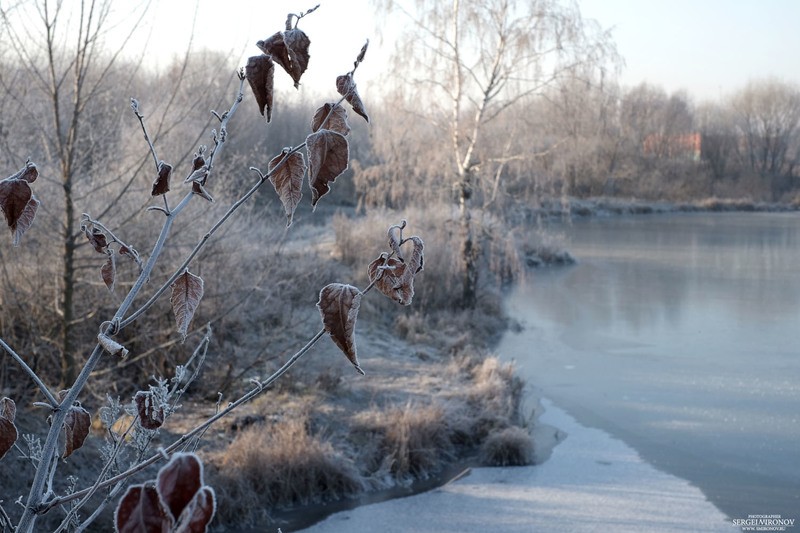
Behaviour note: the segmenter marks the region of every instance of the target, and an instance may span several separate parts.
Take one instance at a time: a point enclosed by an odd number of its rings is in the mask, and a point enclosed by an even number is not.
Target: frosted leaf
[[[126,348],[106,335],[102,333],[98,335],[98,343],[103,347],[105,351],[112,355],[117,356],[123,359],[127,357],[129,352]]]
[[[337,91],[351,104],[354,112],[361,115],[369,124],[370,120],[359,94],[352,73],[348,73],[337,77],[336,82]]]
[[[16,408],[14,401],[7,397],[3,397],[0,401],[0,459],[12,448],[18,438],[18,431],[14,423]]]
[[[216,500],[213,488],[204,485],[195,495],[193,499],[181,514],[179,521],[180,524],[175,533],[205,533],[214,516],[216,509]]]
[[[32,195],[28,203],[18,219],[17,220],[16,225],[13,229],[12,246],[18,246],[23,235],[30,227],[32,224],[39,206],[40,206],[40,202]]]
[[[152,391],[139,391],[135,394],[134,400],[140,424],[144,429],[151,430],[155,430],[161,427],[165,419],[164,409]]]
[[[326,286],[321,290],[317,306],[320,312],[325,330],[329,333],[333,341],[342,351],[359,373],[364,374],[358,362],[354,334],[362,293],[354,286],[338,283],[334,283]]]
[[[121,533],[163,532],[172,530],[173,522],[162,505],[156,488],[151,484],[144,485],[132,485],[119,502],[115,512],[114,521],[116,532]]]
[[[189,325],[202,298],[204,290],[203,280],[199,277],[192,274],[187,269],[172,285],[171,304],[178,328],[178,332],[185,341]]]
[[[178,518],[203,485],[203,469],[202,464],[196,455],[188,453],[178,453],[173,456],[167,465],[161,468],[157,477],[156,486],[165,506],[174,518]]]
[[[115,255],[112,251],[109,255],[108,259],[101,268],[101,276],[108,289],[113,293],[115,285],[116,270],[116,266]]]
[[[345,109],[338,105],[330,103],[326,103],[317,110],[312,119],[311,128],[313,133],[321,129],[327,129],[339,133],[344,136],[348,135],[351,129],[347,121],[347,113]]]
[[[271,174],[269,180],[281,200],[287,216],[287,227],[291,226],[294,213],[302,197],[302,186],[306,168],[304,156],[299,152],[294,152],[288,155],[290,149],[284,149],[281,153],[270,161],[268,167]],[[277,170],[273,171],[283,159],[287,159]]]
[[[245,68],[245,76],[255,96],[261,115],[266,117],[266,122],[270,122],[272,117],[273,97],[274,73],[274,64],[270,56],[263,55],[250,57]]]
[[[348,168],[349,152],[349,146],[346,138],[338,132],[322,129],[306,137],[309,168],[309,181],[312,191],[312,206],[316,206],[319,199],[330,191],[329,183],[332,182]]]
[[[70,407],[64,421],[63,427],[65,435],[65,450],[62,458],[66,458],[81,447],[89,433],[91,422],[91,418],[88,412],[82,406],[75,405]]]
[[[292,29],[282,32],[277,32],[265,40],[261,40],[256,43],[257,47],[279,64],[293,79],[295,87],[299,87],[299,82],[309,63],[309,52],[310,40],[302,30],[296,29]]]
[[[166,194],[170,189],[170,178],[172,173],[173,167],[163,161],[159,161],[158,173],[152,185],[151,194],[153,197]]]

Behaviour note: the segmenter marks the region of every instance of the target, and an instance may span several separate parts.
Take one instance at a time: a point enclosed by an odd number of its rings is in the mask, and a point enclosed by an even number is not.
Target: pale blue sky
[[[648,81],[672,91],[684,88],[698,100],[710,99],[715,100],[744,86],[748,80],[773,76],[800,84],[800,0],[580,0],[584,16],[596,19],[604,27],[613,27],[613,36],[627,64],[621,79],[627,85]]]
[[[748,80],[773,76],[800,84],[800,0],[579,0],[584,16],[595,19],[605,28],[611,28],[619,51],[626,61],[621,80],[627,86],[646,81],[661,86],[670,92],[684,88],[698,101],[723,97],[744,86]],[[253,43],[282,28],[287,12],[305,10],[320,2],[321,8],[300,24],[312,39],[310,68],[303,80],[308,90],[328,92],[336,75],[347,71],[366,37],[372,40],[370,52],[360,71],[361,80],[370,80],[384,68],[393,43],[379,40],[378,32],[390,33],[404,23],[403,16],[395,16],[375,27],[373,1],[367,0],[196,0],[199,8],[195,45],[225,49],[244,62],[247,56],[260,53]],[[150,49],[167,55],[184,50],[190,32],[195,0],[154,0],[153,13],[159,22],[155,23]],[[363,86],[362,97],[369,88]]]

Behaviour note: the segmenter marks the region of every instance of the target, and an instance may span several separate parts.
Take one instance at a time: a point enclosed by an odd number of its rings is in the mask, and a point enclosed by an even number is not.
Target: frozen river
[[[582,424],[603,429],[634,447],[646,461],[697,486],[729,519],[771,514],[800,519],[800,214],[720,213],[636,216],[584,220],[551,228],[564,234],[567,249],[579,260],[573,267],[535,270],[510,296],[508,308],[524,329],[506,335],[497,350],[507,359],[513,359],[536,392],[554,401]]]

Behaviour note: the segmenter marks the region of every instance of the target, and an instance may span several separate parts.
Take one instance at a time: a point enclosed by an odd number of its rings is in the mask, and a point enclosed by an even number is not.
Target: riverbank
[[[711,197],[696,201],[675,203],[610,197],[580,198],[568,197],[566,198],[547,198],[536,204],[523,209],[521,216],[522,221],[532,222],[539,218],[550,219],[561,218],[565,216],[578,217],[597,217],[621,215],[714,212],[788,212],[800,210],[800,203],[781,203],[759,202],[747,199],[735,199]]]
[[[682,479],[663,473],[642,460],[633,449],[602,431],[582,426],[566,413],[545,399],[544,411],[538,418],[538,427],[558,428],[558,432],[550,432],[558,441],[549,460],[536,466],[507,468],[474,468],[469,475],[430,492],[338,513],[303,531],[307,533],[366,533],[376,531],[392,532],[439,533],[445,532],[476,533],[499,531],[506,533],[545,531],[594,532],[598,531],[667,533],[691,531],[732,532],[731,521],[705,499],[701,492]],[[546,437],[536,443],[546,443]]]

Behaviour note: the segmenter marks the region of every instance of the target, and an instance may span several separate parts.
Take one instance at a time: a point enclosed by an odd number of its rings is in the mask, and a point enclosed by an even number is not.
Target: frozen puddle
[[[579,425],[573,418],[547,400],[542,400],[545,410],[538,422],[558,428],[568,436],[553,449],[550,459],[540,465],[530,467],[473,469],[469,476],[432,491],[408,497],[365,506],[335,514],[304,532],[389,532],[484,533],[489,531],[526,533],[559,531],[578,532],[637,532],[737,531],[726,516],[705,499],[701,491],[684,480],[659,471],[641,459],[631,447],[599,430]]]

